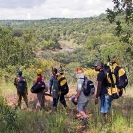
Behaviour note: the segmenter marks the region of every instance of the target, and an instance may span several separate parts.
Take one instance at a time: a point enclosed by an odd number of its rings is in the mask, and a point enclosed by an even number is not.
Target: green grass
[[[4,87],[4,85],[3,84],[2,88],[6,89],[0,93],[1,94],[0,99],[0,116],[2,124],[0,124],[0,133],[32,133],[85,133],[132,133],[133,131],[133,103],[132,92],[130,88],[128,88],[126,93],[124,93],[122,97],[118,99],[113,101],[111,111],[108,117],[108,122],[105,126],[102,132],[101,128],[102,124],[102,119],[101,115],[99,111],[99,105],[95,105],[93,100],[90,101],[88,107],[87,114],[91,115],[90,116],[89,119],[89,123],[86,127],[82,126],[81,121],[75,118],[76,114],[77,114],[76,107],[69,101],[67,101],[68,107],[67,109],[64,109],[62,105],[59,103],[57,111],[51,112],[49,111],[52,109],[51,102],[47,101],[45,109],[40,111],[35,110],[34,106],[32,106],[36,103],[32,103],[28,109],[27,108],[14,110],[14,107],[11,107],[7,105],[5,100],[4,100],[3,96],[13,95],[15,92],[16,94],[15,89],[13,85],[8,85]]]

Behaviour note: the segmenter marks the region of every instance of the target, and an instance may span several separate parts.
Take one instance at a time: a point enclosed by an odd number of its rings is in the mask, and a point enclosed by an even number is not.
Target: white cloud
[[[64,16],[71,15],[71,11],[69,9],[65,9],[63,10],[62,10],[61,14]]]
[[[102,13],[105,13],[105,10],[108,8],[112,8],[113,6],[113,2],[106,0],[72,0],[74,1],[70,0],[47,0],[3,0],[5,1],[0,0],[0,19],[27,19],[43,19],[55,17],[62,18],[62,17],[69,18],[77,18],[88,17],[98,15]]]

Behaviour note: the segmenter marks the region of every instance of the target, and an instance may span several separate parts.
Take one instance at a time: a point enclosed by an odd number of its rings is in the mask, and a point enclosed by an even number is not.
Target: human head
[[[76,70],[77,74],[79,74],[84,72],[82,68],[83,67],[77,67],[77,72]]]
[[[42,69],[37,69],[36,71],[37,75],[41,75],[42,73]]]
[[[21,76],[22,76],[22,71],[18,71],[18,75]]]
[[[77,67],[76,73],[76,77],[79,78],[84,78],[84,72],[82,68],[83,67]]]
[[[99,70],[103,68],[103,63],[98,61],[94,63],[94,66],[96,71],[101,71]]]
[[[55,68],[53,68],[53,74],[57,74],[57,69]]]

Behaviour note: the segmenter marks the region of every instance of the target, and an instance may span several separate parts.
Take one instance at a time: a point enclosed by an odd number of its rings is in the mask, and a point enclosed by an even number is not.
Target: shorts
[[[113,99],[108,95],[101,95],[100,98],[100,112],[102,113],[106,113],[110,112],[110,110],[112,102]]]
[[[87,106],[89,101],[88,101],[84,103],[78,103],[77,105],[77,109],[78,111],[82,111],[87,109]]]

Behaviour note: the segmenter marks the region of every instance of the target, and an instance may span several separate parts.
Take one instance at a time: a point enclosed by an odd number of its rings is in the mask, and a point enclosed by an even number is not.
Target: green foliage
[[[87,47],[88,48],[92,50],[96,48],[98,46],[102,44],[102,41],[100,36],[89,36],[88,39],[88,41],[86,45]]]
[[[12,36],[12,31],[6,28],[4,28],[0,27],[0,36],[1,34],[0,41],[0,51],[1,51],[0,53],[1,57],[0,62],[0,67],[3,68],[8,67],[8,65],[14,65],[12,66],[19,65],[24,65],[32,61],[34,56],[33,55],[33,51],[31,45],[29,43],[30,39],[31,41],[31,36],[27,34],[28,35],[24,35],[24,38],[21,39],[21,44],[18,38]]]
[[[66,122],[66,116],[64,111],[57,113],[56,112],[51,115],[47,114],[49,115],[46,115],[45,127],[45,131],[49,133],[50,133],[64,132],[66,130],[67,132],[68,129],[66,127],[67,123]]]
[[[49,133],[76,133],[86,131],[88,131],[92,133],[104,132],[109,133],[119,133],[117,132],[123,133],[126,131],[127,133],[131,133],[133,130],[133,106],[131,103],[133,99],[132,96],[132,86],[131,88],[127,88],[127,92],[122,95],[125,96],[118,99],[119,100],[114,100],[112,104],[112,109],[110,113],[109,115],[108,113],[108,122],[104,125],[102,121],[102,115],[99,111],[99,105],[95,105],[93,100],[92,98],[89,102],[87,110],[87,114],[89,114],[89,124],[85,127],[81,126],[82,122],[78,119],[74,119],[78,117],[77,116],[76,106],[66,98],[68,107],[65,110],[62,105],[62,104],[58,103],[57,111],[51,111],[52,106],[51,101],[47,100],[46,101],[44,110],[35,110],[34,106],[37,100],[33,99],[31,101],[31,97],[29,97],[29,108],[20,109],[14,110],[13,107],[9,107],[2,96],[0,96],[0,117],[1,121],[0,130],[1,133],[8,133],[6,132],[15,133],[24,132],[31,133],[29,132],[36,133],[44,132]],[[85,69],[88,73],[89,75],[91,71],[92,72],[91,76],[95,72],[92,70]],[[6,90],[4,94],[5,98],[9,92]],[[101,126],[105,126],[104,127],[103,131],[101,131]],[[71,90],[75,88],[70,88],[70,92]],[[31,94],[29,93],[28,97]],[[4,87],[7,88],[7,86]],[[10,89],[12,89],[11,86]]]
[[[5,100],[1,94],[1,91],[0,94],[0,123],[1,121],[0,128],[0,132],[4,132],[2,133],[7,132],[12,132],[17,129],[17,121],[16,123],[17,117],[16,110],[14,110],[8,106],[7,105],[5,101]]]
[[[90,67],[88,61],[89,54],[89,50],[84,48],[79,48],[75,49],[75,50],[71,52],[67,52],[63,51],[65,52],[60,52],[53,55],[53,59],[56,61],[60,62],[64,64],[68,64],[72,62],[79,62],[80,63],[82,67]]]
[[[77,81],[76,74],[76,69],[79,65],[80,66],[82,65],[78,62],[72,62],[68,64],[65,66],[65,72],[66,78],[69,84],[70,83],[75,83]]]
[[[51,74],[49,66],[51,67],[51,63],[46,65],[42,65],[43,60],[36,61],[35,58],[42,58],[46,60],[52,61],[52,59],[59,63],[67,65],[73,62],[73,63],[78,62],[82,67],[87,68],[91,68],[96,60],[100,60],[106,63],[108,54],[112,57],[117,56],[131,78],[133,69],[132,64],[128,63],[132,60],[133,50],[132,46],[133,40],[132,32],[133,28],[130,22],[127,26],[123,17],[125,17],[124,12],[121,12],[118,16],[117,10],[114,12],[112,9],[112,12],[106,14],[102,14],[96,17],[86,18],[64,19],[56,19],[34,20],[23,21],[11,20],[1,20],[0,23],[2,26],[6,26],[10,28],[1,27],[0,42],[1,54],[2,54],[0,62],[0,66],[3,70],[4,74],[4,78],[7,77],[12,77],[13,73],[18,71],[20,69],[25,70],[29,68],[30,64],[34,64],[34,68],[38,68],[39,65],[41,68],[45,67],[46,74],[46,78],[49,78],[50,74]],[[107,18],[112,13],[114,13],[111,17],[115,17],[110,25]],[[34,77],[32,74],[31,78],[28,77],[29,81]],[[120,40],[117,36],[121,37],[121,42],[118,41]],[[114,22],[113,21],[117,22],[118,28]],[[122,41],[128,41],[127,44]],[[27,71],[27,76],[30,75]],[[128,18],[131,19],[132,15]],[[118,30],[115,32],[114,30]]]
[[[17,29],[13,30],[13,36],[20,37],[22,37],[23,33],[21,30]]]
[[[132,36],[133,29],[131,28],[132,26],[133,20],[132,22],[133,17],[132,19],[133,13],[133,5],[132,0],[124,0],[126,1],[121,0],[117,1],[119,0],[113,0],[114,5],[114,9],[112,10],[108,9],[106,10],[107,12],[107,17],[110,23],[111,23],[115,22],[116,26],[115,31],[116,29],[116,35],[120,37],[123,42],[130,43],[130,41],[129,41],[131,36]],[[122,21],[122,19],[120,19],[122,16],[125,21]],[[127,28],[124,28],[125,27]]]

